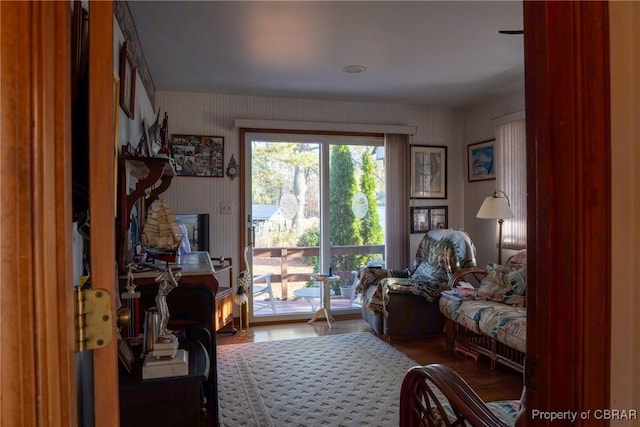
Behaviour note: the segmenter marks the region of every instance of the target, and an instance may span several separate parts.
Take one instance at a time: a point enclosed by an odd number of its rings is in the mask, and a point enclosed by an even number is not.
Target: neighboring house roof
[[[253,220],[264,221],[268,220],[275,221],[280,221],[285,220],[280,213],[280,209],[279,205],[252,205],[252,216]]]

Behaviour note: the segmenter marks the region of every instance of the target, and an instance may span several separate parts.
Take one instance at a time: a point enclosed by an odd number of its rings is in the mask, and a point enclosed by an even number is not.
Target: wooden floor
[[[490,371],[488,360],[480,358],[477,362],[467,356],[456,354],[445,348],[444,337],[426,339],[394,340],[389,343],[422,366],[433,363],[445,364],[459,373],[485,401],[512,399],[518,399],[522,391],[522,375],[503,367],[499,366],[495,372]],[[240,342],[259,342],[356,332],[372,331],[368,324],[362,319],[340,320],[332,323],[333,329],[329,328],[326,322],[319,321],[313,324],[301,323],[273,324],[267,325],[251,326],[247,337],[240,334],[233,335],[227,332],[220,332],[217,336],[217,345],[227,345]]]

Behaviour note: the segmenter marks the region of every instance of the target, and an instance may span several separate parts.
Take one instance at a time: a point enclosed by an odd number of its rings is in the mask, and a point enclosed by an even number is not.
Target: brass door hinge
[[[112,340],[114,328],[112,324],[111,297],[109,292],[102,289],[95,290],[89,289],[83,290],[75,289],[75,300],[76,352],[80,352],[103,347],[109,344]]]

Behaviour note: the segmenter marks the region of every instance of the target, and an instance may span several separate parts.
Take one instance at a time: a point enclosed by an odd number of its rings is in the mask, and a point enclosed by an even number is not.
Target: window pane
[[[332,283],[335,293],[350,301],[353,296],[352,292],[354,283],[354,275],[360,266],[372,262],[381,264],[384,258],[385,220],[384,164],[378,151],[383,147],[356,145],[343,145],[333,144],[330,148],[329,177],[329,207],[330,263],[334,275],[340,276],[340,281]]]
[[[296,298],[296,290],[312,285],[308,277],[313,273],[319,271],[319,230],[320,225],[319,196],[319,144],[310,142],[268,142],[252,141],[252,217],[254,229],[254,252],[253,271],[254,277],[272,272],[271,283],[271,294],[266,293],[258,294],[253,302],[254,315],[273,315],[282,313],[275,313],[270,299],[274,298],[278,301],[292,300]],[[309,303],[296,306],[290,305],[289,310],[296,312],[311,312],[319,301],[319,295],[316,302],[315,298],[309,297]]]

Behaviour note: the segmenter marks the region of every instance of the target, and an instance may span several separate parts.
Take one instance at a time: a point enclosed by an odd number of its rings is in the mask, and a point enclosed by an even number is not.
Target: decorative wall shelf
[[[170,185],[172,179],[176,174],[171,159],[166,158],[146,157],[125,157],[126,168],[138,181],[133,192],[127,195],[127,209],[129,214],[135,202],[141,197],[145,196],[147,189],[153,187],[149,194],[145,199],[145,206],[150,206]],[[160,181],[159,185],[152,187],[159,182]]]
[[[130,217],[134,205],[140,198],[144,198],[144,208],[139,214],[142,221],[146,215],[146,209],[164,192],[168,189],[173,178],[176,174],[173,164],[173,159],[158,157],[135,157],[128,154],[124,146],[120,158],[118,211],[119,215],[118,223],[119,229],[117,234],[118,244],[118,260],[120,271],[124,270],[130,257],[128,244],[131,221]],[[127,187],[127,173],[136,178],[137,182],[131,193]]]

